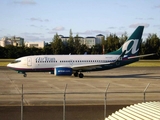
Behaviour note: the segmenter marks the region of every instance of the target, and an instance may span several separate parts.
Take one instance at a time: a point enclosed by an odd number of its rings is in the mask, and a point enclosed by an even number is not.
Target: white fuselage
[[[92,67],[104,64],[111,64],[109,63],[113,62],[118,59],[119,55],[37,55],[33,56],[28,56],[19,58],[15,60],[15,62],[8,64],[8,67],[12,68],[16,70],[17,69],[53,69],[57,67],[68,67],[73,69],[74,70],[83,69],[87,69],[87,67],[90,71]]]

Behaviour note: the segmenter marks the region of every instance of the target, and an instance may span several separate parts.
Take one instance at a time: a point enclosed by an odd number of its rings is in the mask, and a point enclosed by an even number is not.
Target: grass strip
[[[160,60],[140,60],[140,61],[127,65],[127,67],[160,67]]]

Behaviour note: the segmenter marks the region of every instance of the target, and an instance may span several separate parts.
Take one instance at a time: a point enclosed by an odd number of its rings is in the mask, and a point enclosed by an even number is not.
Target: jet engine
[[[55,76],[71,76],[72,74],[72,68],[64,67],[59,67],[55,68],[54,72]]]

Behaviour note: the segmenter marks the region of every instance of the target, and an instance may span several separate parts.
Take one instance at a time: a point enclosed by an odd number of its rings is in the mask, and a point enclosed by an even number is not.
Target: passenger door
[[[29,56],[27,59],[27,66],[32,66],[32,60]]]

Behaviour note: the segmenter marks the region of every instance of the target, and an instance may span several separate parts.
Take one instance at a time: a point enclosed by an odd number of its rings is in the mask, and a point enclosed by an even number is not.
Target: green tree
[[[30,50],[31,48],[31,54],[34,55],[41,55],[42,53],[42,48],[31,47]]]
[[[117,50],[120,46],[118,35],[117,37],[116,34],[111,34],[107,37],[106,38],[106,45],[107,47],[106,48],[107,52],[111,52]]]
[[[160,40],[156,34],[149,34],[147,40],[146,38],[145,46],[144,50],[145,48],[144,52],[145,50],[145,54],[152,53],[160,53]],[[159,57],[157,56],[149,56],[151,57],[146,57],[148,58],[155,59]]]
[[[22,57],[25,55],[25,47],[23,46],[21,47],[16,47],[17,51],[16,53],[17,55],[16,54],[17,58]]]
[[[6,55],[6,58],[17,58],[17,47],[16,47],[12,45],[7,45],[6,48],[7,49],[6,53],[5,57]]]
[[[5,54],[6,52],[6,48],[5,47],[1,47],[0,45],[0,58],[6,58]]]
[[[84,44],[83,43],[80,47],[80,53],[78,54],[91,54],[91,49],[90,49]]]
[[[103,48],[102,50],[102,45],[101,44],[97,44],[91,47],[92,52],[90,53],[92,54],[102,54]]]
[[[75,54],[74,45],[74,39],[72,35],[72,30],[70,28],[70,33],[68,42],[67,46],[68,44],[68,54],[71,54],[69,53],[74,54]]]
[[[32,53],[31,48],[27,47],[23,48],[25,49],[24,57],[25,56],[31,55],[31,51]]]
[[[128,39],[127,32],[124,33],[124,35],[123,33],[119,39],[119,42],[121,46],[122,46],[127,39]]]
[[[145,42],[142,42],[141,45],[139,53],[140,55],[144,55],[145,53]]]
[[[80,50],[81,46],[78,34],[77,34],[74,39],[74,53],[79,54],[82,52]]]
[[[42,53],[46,55],[53,54],[52,50],[51,43],[49,44],[47,43],[42,50],[44,52]]]
[[[52,50],[54,55],[55,54],[65,54],[63,53],[64,51],[64,45],[62,41],[61,42],[61,38],[60,40],[59,37],[57,33],[56,34],[55,36],[54,34],[53,42],[51,44]]]

